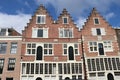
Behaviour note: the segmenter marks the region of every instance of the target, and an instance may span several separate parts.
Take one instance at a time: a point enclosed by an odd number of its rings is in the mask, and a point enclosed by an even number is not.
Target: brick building
[[[120,30],[112,28],[106,20],[99,14],[95,8],[92,10],[90,15],[83,26],[81,30],[75,25],[73,20],[69,13],[68,13],[66,9],[64,9],[56,21],[54,21],[43,5],[40,5],[40,6],[36,11],[32,17],[27,25],[22,32],[22,36],[12,29],[1,30],[1,32],[6,31],[7,31],[6,35],[4,36],[0,33],[1,37],[0,38],[0,79],[3,80],[57,80],[109,80],[119,80],[120,76],[120,51],[119,53],[120,47],[119,34]],[[7,52],[2,53],[3,50]],[[12,51],[16,53],[11,54]],[[10,31],[10,35],[8,34]]]
[[[91,13],[81,31],[82,32],[82,36],[84,48],[84,53],[86,68],[87,79],[90,80],[119,80],[120,76],[120,57],[119,48],[117,40],[118,39],[116,35],[115,29],[113,29],[105,19],[99,14],[95,8],[94,8]]]
[[[81,58],[82,56],[81,43],[81,39],[79,30],[73,22],[73,21],[70,15],[66,10],[66,9],[63,10],[57,21],[53,21],[52,17],[51,17],[47,11],[44,6],[41,5],[32,17],[32,18],[23,31],[22,53],[21,70],[21,80],[62,80],[75,79],[79,79],[79,80],[83,79],[82,63],[83,63]]]
[[[22,36],[12,28],[0,28],[0,80],[18,80],[20,77],[20,66],[21,52],[21,48]]]

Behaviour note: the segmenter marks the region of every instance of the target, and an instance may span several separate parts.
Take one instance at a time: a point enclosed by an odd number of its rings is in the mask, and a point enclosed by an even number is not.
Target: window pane
[[[63,18],[63,22],[64,24],[68,23],[68,18]]]
[[[7,49],[7,43],[0,43],[0,55],[1,53],[5,54]]]
[[[11,54],[17,53],[17,43],[11,43]]]
[[[95,21],[95,24],[99,24],[99,20],[97,18],[93,20]]]
[[[97,33],[97,35],[101,35],[101,30],[100,29],[96,29]]]
[[[13,71],[15,67],[15,63],[16,59],[14,58],[9,58],[8,65],[8,70],[12,71],[11,70]]]
[[[0,59],[0,74],[2,74],[4,65],[4,59]]]
[[[37,37],[43,37],[43,29],[38,29]]]

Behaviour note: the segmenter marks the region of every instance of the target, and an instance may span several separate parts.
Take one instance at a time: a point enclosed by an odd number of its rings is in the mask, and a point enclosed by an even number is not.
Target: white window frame
[[[36,24],[46,24],[46,15],[36,15]],[[42,20],[39,20],[43,22],[38,22],[38,17],[42,17],[40,19]]]
[[[48,38],[48,28],[32,28],[32,38]],[[43,36],[42,37],[38,37],[38,31],[39,29],[43,30]]]
[[[63,43],[65,44],[62,44],[63,51],[63,55],[67,56],[65,55],[68,55],[69,52],[68,51],[68,49],[71,45],[73,48],[75,56],[76,55],[80,55],[79,50],[79,45],[78,43],[71,44]],[[75,53],[75,49],[77,49],[78,50],[78,54],[76,54]],[[65,54],[64,53],[64,49],[66,49],[67,51],[67,53]],[[75,44],[78,46],[77,48],[75,48]],[[64,47],[64,45],[67,45],[67,47]]]
[[[47,44],[45,45],[47,45],[47,47],[46,49],[44,45],[43,50],[44,54],[43,52],[44,56],[50,56],[54,55],[54,48],[53,50],[54,46],[54,45],[50,43],[44,43],[43,45]],[[49,54],[49,50],[52,50],[52,54]],[[45,50],[47,50],[47,53],[45,55]],[[52,47],[51,49],[49,45],[52,45]]]
[[[91,31],[93,36],[99,36],[106,35],[105,28],[92,28]],[[101,35],[97,35],[97,29],[100,29]]]
[[[11,45],[10,53],[12,54],[16,54],[17,53],[17,49],[18,45],[17,42],[12,42]]]
[[[103,41],[104,50],[107,52],[108,52],[111,51],[109,52],[113,51],[112,41]],[[106,42],[106,43],[105,44],[105,42]]]
[[[73,28],[59,28],[59,38],[73,38]],[[65,30],[68,30],[66,36],[65,34]]]
[[[94,23],[94,25],[99,25],[100,23],[100,19],[98,17],[94,17],[93,19]],[[95,23],[95,19],[98,19],[98,24]]]
[[[34,43],[26,43],[26,55],[31,55],[35,55],[36,53],[36,44]],[[32,50],[35,50],[35,54],[32,54]],[[32,45],[30,46],[32,47],[28,47],[28,44]],[[35,44],[35,45],[34,49],[33,46],[32,48],[33,44]],[[30,50],[30,54],[28,52],[28,50]]]
[[[69,22],[68,21],[68,17],[64,17],[62,17],[63,24],[68,24]],[[66,18],[67,19],[67,23],[64,22],[64,19]]]
[[[1,42],[0,45],[0,51],[4,51],[4,52],[0,52],[0,54],[6,54],[7,50],[7,42]],[[5,48],[5,51],[3,49],[1,48]]]
[[[89,48],[89,52],[94,52],[98,52],[98,42],[94,41],[90,41],[89,43],[88,41]],[[91,47],[93,48],[93,51],[90,50],[90,46]],[[94,43],[96,43],[96,45],[95,47]],[[96,51],[94,49],[96,47]],[[92,45],[89,44],[92,43]]]

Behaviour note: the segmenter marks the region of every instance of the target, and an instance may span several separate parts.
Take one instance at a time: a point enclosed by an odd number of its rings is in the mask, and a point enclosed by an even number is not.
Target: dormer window
[[[36,19],[37,22],[35,23],[40,24],[45,24],[46,22],[46,15],[37,15],[37,21]]]
[[[6,34],[6,29],[0,29],[0,36],[5,36]]]
[[[63,17],[63,24],[68,24],[68,17]]]
[[[94,24],[99,24],[99,19],[98,18],[94,18]]]

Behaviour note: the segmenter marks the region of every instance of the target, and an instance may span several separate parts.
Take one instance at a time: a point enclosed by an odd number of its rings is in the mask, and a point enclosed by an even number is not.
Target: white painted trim
[[[0,36],[0,40],[22,40],[22,36]]]

